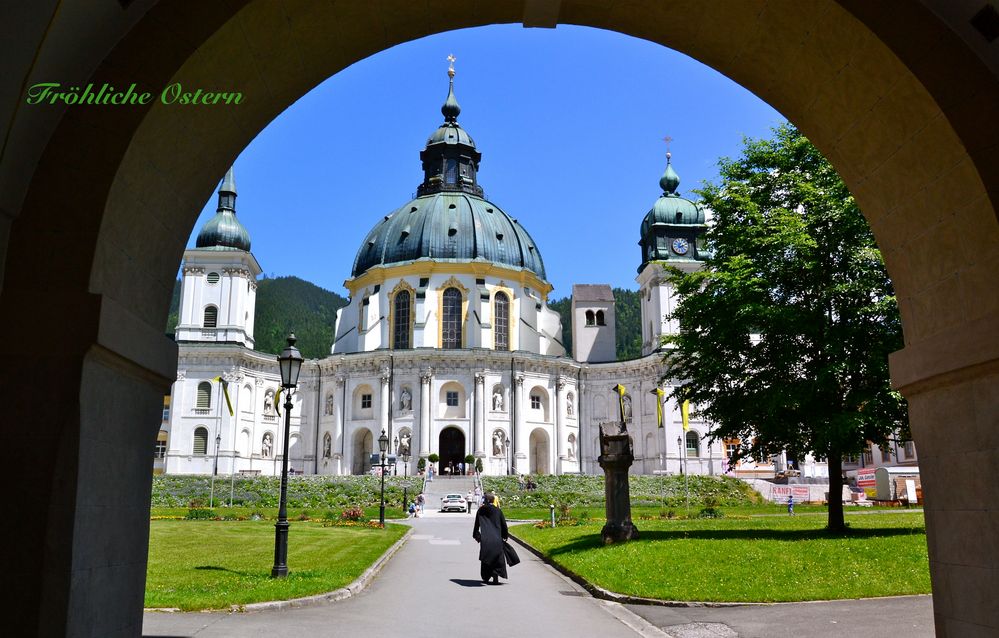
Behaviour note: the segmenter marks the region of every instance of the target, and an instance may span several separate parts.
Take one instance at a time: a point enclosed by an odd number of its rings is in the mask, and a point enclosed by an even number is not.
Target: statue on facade
[[[335,399],[333,393],[329,393],[326,398],[325,415],[329,416],[334,413],[334,405]]]
[[[505,447],[504,434],[502,430],[495,430],[493,436],[493,456],[505,456]]]
[[[323,458],[327,458],[327,459],[331,457],[331,442],[332,444],[330,433],[325,433],[323,441]]]
[[[271,433],[267,432],[263,436],[262,440],[261,453],[262,458],[271,458],[272,453],[273,449],[273,442]]]
[[[401,395],[400,402],[400,409],[403,411],[411,411],[412,407],[412,396],[408,388],[403,388]]]
[[[630,395],[626,394],[623,398],[624,412],[623,416],[624,416],[625,421],[632,421],[632,400]]]
[[[503,395],[501,389],[496,387],[492,396],[492,407],[494,411],[503,411]]]
[[[574,416],[574,396],[570,393],[567,398],[566,408],[567,416]]]
[[[406,455],[406,456],[410,455],[410,451],[411,435],[408,431],[404,431],[400,436],[399,448],[397,452],[400,456]]]
[[[264,402],[264,414],[267,415],[274,414],[274,394],[273,390],[269,390],[265,393]]]
[[[567,455],[569,460],[575,460],[576,456],[576,437],[571,433],[568,438],[568,448]]]

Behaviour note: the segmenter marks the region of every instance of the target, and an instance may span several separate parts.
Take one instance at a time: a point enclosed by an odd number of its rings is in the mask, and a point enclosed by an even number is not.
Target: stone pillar
[[[519,474],[527,474],[529,470],[528,456],[529,450],[529,433],[527,429],[525,416],[526,410],[524,398],[524,387],[525,376],[517,374],[514,381],[514,394],[516,421],[513,440],[514,464],[514,473]]]
[[[432,370],[429,367],[420,374],[421,385],[420,402],[420,439],[419,456],[425,458],[430,454],[431,408],[431,390]]]
[[[334,402],[336,406],[336,414],[333,447],[338,452],[333,455],[336,461],[335,468],[335,473],[340,476],[343,471],[343,455],[340,451],[345,450],[345,431],[346,413],[347,407],[346,403],[347,399],[344,393],[346,380],[346,375],[342,374],[338,374],[335,379],[335,397]]]
[[[486,443],[485,440],[485,414],[486,410],[485,391],[485,373],[475,373],[475,422],[474,426],[475,438],[473,452],[477,458],[481,458],[485,456]]]
[[[567,444],[565,438],[563,413],[565,401],[564,394],[564,390],[566,383],[566,378],[560,375],[556,379],[555,385],[554,416],[553,420],[555,463],[553,467],[555,474],[562,474],[565,470],[565,463],[567,460]]]
[[[634,459],[633,452],[633,442],[630,435],[620,428],[620,424],[612,423],[601,424],[599,436],[601,451],[598,461],[605,473],[605,506],[607,522],[600,533],[605,544],[637,539],[639,535],[638,529],[632,523],[630,509],[629,469]]]
[[[379,416],[379,435],[384,431],[391,441],[392,435],[389,429],[389,411],[391,400],[391,394],[389,384],[391,376],[388,368],[383,368],[380,377],[380,393]]]

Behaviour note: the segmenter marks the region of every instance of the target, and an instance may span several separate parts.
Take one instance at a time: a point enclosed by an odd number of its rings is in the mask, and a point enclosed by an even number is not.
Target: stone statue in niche
[[[568,450],[567,455],[569,460],[574,460],[576,457],[576,439],[574,435],[570,434],[568,438]]]
[[[412,396],[408,388],[404,387],[401,394],[400,401],[400,409],[403,411],[412,411]]]
[[[326,398],[325,413],[328,416],[333,414],[334,410],[334,403],[335,401],[333,393],[329,393]]]
[[[574,398],[571,393],[567,398],[566,408],[567,416],[574,416]]]
[[[493,456],[505,456],[505,448],[504,433],[500,430],[495,430],[493,436]]]
[[[264,414],[267,415],[274,414],[274,390],[269,390],[265,393],[264,402]]]
[[[626,394],[623,398],[624,410],[624,418],[627,422],[632,420],[632,401],[631,396]]]
[[[410,451],[411,435],[408,431],[404,431],[400,436],[399,448],[398,448],[397,452],[400,456],[405,455],[410,455]]]
[[[331,437],[329,433],[325,433],[323,441],[323,458],[327,458],[327,459],[331,457]]]
[[[503,397],[502,390],[498,387],[494,389],[492,397],[492,409],[495,411],[503,411]]]
[[[273,442],[271,433],[264,433],[262,440],[261,453],[262,458],[271,458],[273,450]]]

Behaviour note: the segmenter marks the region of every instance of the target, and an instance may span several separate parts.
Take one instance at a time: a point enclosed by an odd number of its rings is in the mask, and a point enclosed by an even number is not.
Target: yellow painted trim
[[[452,276],[438,287],[437,292],[437,312],[438,336],[437,347],[443,350],[443,292],[450,288],[455,288],[461,293],[462,297],[461,324],[461,348],[465,348],[467,339],[467,321],[469,290],[462,285],[459,280]]]
[[[395,319],[394,315],[395,297],[400,291],[408,291],[410,294],[410,305],[409,340],[410,348],[414,348],[414,333],[416,314],[416,302],[415,289],[404,280],[400,280],[393,290],[388,294],[389,312],[389,321],[388,348],[395,349],[394,337],[395,331]]]
[[[515,313],[515,307],[516,297],[513,290],[506,285],[505,281],[501,280],[499,284],[493,287],[491,293],[490,306],[492,315],[491,319],[493,338],[493,347],[496,351],[496,302],[495,298],[498,293],[502,292],[507,295],[509,302],[509,309],[507,323],[509,346],[508,351],[515,351],[519,346],[519,339],[517,339],[519,332],[514,330],[515,323],[513,320],[515,316],[520,316],[519,313]]]
[[[409,276],[429,277],[435,274],[474,275],[479,278],[492,277],[509,279],[523,287],[528,287],[538,291],[546,304],[549,293],[554,289],[552,285],[529,270],[520,270],[494,263],[470,262],[459,263],[441,262],[430,260],[420,260],[399,265],[375,266],[356,278],[345,280],[344,285],[353,297],[367,286],[379,285],[392,278]]]

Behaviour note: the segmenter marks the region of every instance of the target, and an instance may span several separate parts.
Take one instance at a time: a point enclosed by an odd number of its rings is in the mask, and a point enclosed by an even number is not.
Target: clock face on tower
[[[688,240],[681,238],[677,238],[672,241],[671,245],[673,252],[679,255],[685,255],[688,251],[689,247]]]

